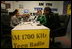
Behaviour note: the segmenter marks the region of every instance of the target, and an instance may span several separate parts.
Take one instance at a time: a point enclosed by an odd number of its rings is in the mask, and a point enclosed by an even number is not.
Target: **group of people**
[[[59,20],[60,22],[58,15],[52,12],[50,7],[46,7],[45,6],[44,11],[43,15],[41,10],[40,10],[37,12],[39,16],[38,15],[37,21],[40,21],[41,24],[51,29],[54,29],[60,27],[60,23]]]
[[[59,21],[59,19],[55,19],[55,14],[52,12],[50,7],[46,7],[44,8],[44,12],[43,14],[41,10],[39,10],[38,9],[37,14],[36,18],[37,16],[36,21],[40,21],[40,25],[41,24],[51,29],[55,29],[56,27],[60,26]],[[23,18],[27,21],[30,16],[29,14],[25,15],[27,14],[21,15],[20,15],[17,9],[12,13],[14,13],[11,19],[11,25],[13,28],[20,23],[21,19],[22,18]],[[25,18],[26,16],[27,18],[28,19]]]
[[[36,14],[38,15],[36,16],[35,20],[41,22],[39,23],[49,28],[50,30],[50,37],[52,37],[54,35],[51,33],[55,31],[52,31],[60,27],[61,26],[59,20],[58,15],[52,12],[50,7],[45,7],[43,11],[45,12],[43,14],[41,10],[38,10]],[[26,21],[28,21],[28,19],[30,16],[29,14],[25,15],[24,13],[24,15],[20,15],[18,11],[19,10],[16,10],[13,12],[14,14],[11,19],[11,25],[13,28],[20,23],[21,18],[25,18],[25,19],[24,20],[26,19]],[[24,17],[27,17],[27,19],[26,18]]]

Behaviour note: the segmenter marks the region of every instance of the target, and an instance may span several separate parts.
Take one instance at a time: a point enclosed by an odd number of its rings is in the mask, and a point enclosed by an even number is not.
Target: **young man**
[[[50,7],[45,7],[44,10],[44,14],[46,18],[46,21],[45,26],[51,29],[55,29],[59,27],[60,26],[58,14],[57,16],[56,14],[52,12]]]
[[[17,9],[13,12],[13,16],[11,18],[11,22],[10,26],[13,28],[20,23],[19,17],[19,13]]]

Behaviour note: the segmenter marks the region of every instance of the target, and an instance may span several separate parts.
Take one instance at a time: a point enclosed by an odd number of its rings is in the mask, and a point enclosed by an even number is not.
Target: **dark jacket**
[[[55,29],[59,27],[60,27],[60,23],[59,16],[53,13],[49,13],[51,14],[45,15],[46,19],[46,23],[45,26],[51,29]]]

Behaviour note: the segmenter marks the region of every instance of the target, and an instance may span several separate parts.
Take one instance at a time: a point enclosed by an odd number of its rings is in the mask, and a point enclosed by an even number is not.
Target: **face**
[[[38,12],[37,10],[37,14],[40,15],[42,14],[42,11],[39,10]]]
[[[16,16],[19,16],[19,13],[17,11]]]
[[[44,10],[44,14],[46,15],[49,14],[49,11]]]

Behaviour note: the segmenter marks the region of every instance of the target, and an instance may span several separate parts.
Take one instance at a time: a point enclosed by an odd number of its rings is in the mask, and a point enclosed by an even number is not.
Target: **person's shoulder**
[[[51,12],[50,11],[49,16],[54,16],[54,14],[55,13]]]
[[[42,15],[40,16],[44,16],[46,15]]]
[[[56,13],[52,12],[49,14],[53,14],[52,15]]]
[[[16,16],[13,16],[14,19]]]
[[[41,15],[41,17],[45,17],[45,15]]]
[[[10,17],[13,19],[14,19],[17,17],[15,16]]]
[[[60,15],[58,13],[54,13],[54,15]]]
[[[51,15],[58,16],[60,14],[56,13],[51,13]]]

